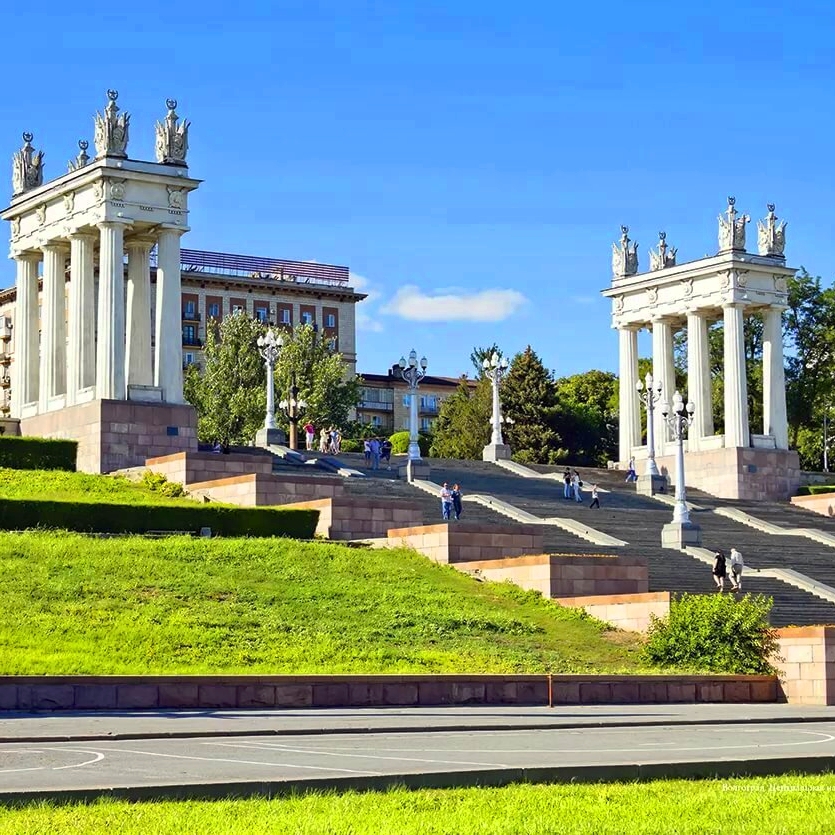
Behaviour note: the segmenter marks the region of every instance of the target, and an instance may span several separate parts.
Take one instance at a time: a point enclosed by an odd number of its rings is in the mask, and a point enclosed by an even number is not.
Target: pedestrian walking
[[[731,578],[732,591],[738,592],[741,591],[741,584],[744,565],[742,554],[734,547],[730,551]]]
[[[628,483],[635,481],[637,481],[637,476],[635,468],[635,460],[633,455],[629,460],[627,470],[627,475],[625,481]]]
[[[712,574],[717,587],[717,591],[721,593],[724,591],[724,582],[727,575],[726,564],[726,559],[723,551],[720,550],[715,553],[715,557],[712,569]]]
[[[459,484],[455,483],[452,488],[451,493],[454,515],[455,520],[460,520],[462,513],[462,496]]]
[[[370,467],[371,463],[371,438],[366,438],[363,443],[364,457],[364,462],[366,467]]]
[[[575,469],[571,478],[571,484],[575,500],[578,503],[583,501],[581,489],[583,485],[582,481],[577,470]]]
[[[370,442],[371,458],[371,466],[373,470],[378,470],[380,465],[380,455],[381,447],[379,438],[372,438]]]
[[[564,484],[564,499],[570,499],[572,494],[572,478],[571,474],[570,469],[566,468],[563,476]]]
[[[319,451],[322,453],[327,453],[329,445],[329,435],[327,429],[323,427],[320,432],[320,436]]]
[[[381,459],[386,462],[388,470],[391,470],[391,462],[392,444],[390,439],[386,438],[381,443]]]
[[[305,433],[306,447],[306,451],[313,451],[315,439],[315,428],[312,422],[308,421],[303,428]]]
[[[598,484],[592,484],[591,489],[592,501],[590,505],[590,509],[596,508],[600,509],[600,505],[598,493]]]
[[[453,505],[452,492],[449,487],[447,482],[444,482],[441,489],[440,496],[441,500],[442,518],[448,522],[453,511]]]

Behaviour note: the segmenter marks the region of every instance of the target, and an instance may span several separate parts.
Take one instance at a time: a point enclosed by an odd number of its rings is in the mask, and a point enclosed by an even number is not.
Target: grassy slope
[[[0,468],[0,497],[14,499],[36,499],[52,501],[72,501],[98,503],[193,505],[195,500],[188,498],[169,498],[138,483],[134,483],[121,476],[106,476],[51,470],[16,470]]]
[[[448,567],[438,566],[409,550],[367,550],[290,540],[93,538],[63,532],[0,534],[0,575],[3,579],[3,605],[0,609],[0,674],[285,673],[632,671],[638,667],[636,642],[611,639],[600,624],[571,609],[563,609],[509,584],[480,583]]]
[[[616,835],[703,835],[707,833],[732,833],[736,835],[828,835],[832,830],[832,794],[835,789],[835,777],[783,777],[714,781],[660,781],[644,784],[533,786],[517,785],[499,789],[396,791],[385,793],[307,795],[271,800],[131,804],[106,800],[89,806],[30,806],[4,811],[0,806],[0,830],[18,835],[43,835],[47,833],[80,833],[87,835],[228,835],[232,833],[258,833],[262,835],[437,835]]]

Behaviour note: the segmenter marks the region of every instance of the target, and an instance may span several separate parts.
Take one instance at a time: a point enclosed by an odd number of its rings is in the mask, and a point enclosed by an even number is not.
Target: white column
[[[12,384],[11,416],[17,418],[21,416],[22,406],[38,400],[39,396],[38,286],[38,266],[41,255],[27,254],[15,255],[16,265],[16,299],[14,319],[14,378]]]
[[[743,304],[729,304],[724,307],[724,370],[725,447],[749,447],[749,435],[746,374],[743,327]]]
[[[638,395],[636,388],[638,380],[638,371],[637,328],[625,327],[618,330],[619,340],[619,458],[621,462],[627,462],[631,456],[633,447],[640,445],[640,417]]]
[[[93,249],[96,236],[90,233],[72,233],[70,237],[70,277],[68,314],[67,397],[66,402],[68,406],[76,403],[78,392],[94,384],[95,360],[95,326]]]
[[[661,455],[665,454],[664,444],[671,439],[670,431],[662,415],[662,406],[665,401],[671,403],[673,395],[676,389],[675,382],[675,373],[673,353],[673,337],[672,326],[669,320],[655,319],[652,323],[652,344],[653,378],[656,383],[660,381],[662,385],[662,395],[655,409],[654,418],[656,449],[656,454]]]
[[[128,254],[128,270],[126,290],[127,322],[125,371],[127,386],[136,385],[149,386],[153,385],[151,334],[150,277],[150,252],[154,242],[144,239],[135,239],[127,242],[126,247]]]
[[[66,319],[65,272],[66,252],[63,244],[45,244],[43,248],[44,261],[43,282],[41,300],[41,340],[39,394],[39,411],[44,412],[48,410],[49,399],[66,393]]]
[[[781,319],[783,307],[773,306],[766,309],[763,314],[763,396],[764,434],[774,436],[777,449],[788,449],[788,427],[786,401],[782,325]]]
[[[96,398],[101,399],[124,400],[126,396],[125,375],[125,332],[124,231],[123,224],[109,221],[99,223],[100,235],[98,328],[98,339],[96,357]]]
[[[183,403],[181,291],[180,254],[180,240],[181,230],[164,229],[159,232],[157,256],[155,344],[156,351],[154,384],[163,389],[163,401],[170,403]]]
[[[696,312],[687,314],[687,346],[688,400],[694,404],[695,410],[687,441],[689,450],[699,449],[701,439],[713,435],[712,399],[707,318],[702,314]]]

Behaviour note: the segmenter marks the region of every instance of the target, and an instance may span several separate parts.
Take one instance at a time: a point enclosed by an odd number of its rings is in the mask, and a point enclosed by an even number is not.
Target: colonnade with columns
[[[656,317],[649,322],[619,326],[620,398],[620,460],[628,461],[634,448],[641,446],[641,418],[636,388],[638,381],[638,332],[646,326],[652,330],[652,370],[654,382],[661,382],[662,396],[655,410],[656,441],[666,440],[661,411],[664,401],[670,402],[676,387],[673,348],[674,331],[684,324],[687,335],[687,396],[695,407],[694,419],[688,434],[687,447],[689,451],[722,447],[747,447],[755,444],[749,424],[747,383],[743,327],[746,306],[739,301],[723,305],[721,313],[724,326],[723,358],[724,362],[724,435],[720,442],[714,434],[712,392],[707,330],[717,311],[713,309],[689,311],[685,317]],[[783,450],[788,450],[788,427],[785,396],[784,362],[781,319],[783,305],[773,304],[756,309],[763,317],[763,419],[762,435],[770,437],[755,445]]]
[[[16,262],[15,353],[12,413],[14,417],[30,416],[96,399],[117,400],[136,399],[183,403],[181,348],[180,237],[185,229],[158,227],[151,233],[126,238],[132,229],[128,222],[109,220],[68,233],[67,237],[46,242],[39,248],[13,254]],[[157,245],[155,342],[152,348],[151,305],[151,249]],[[68,299],[65,286],[67,260],[70,274]],[[39,263],[43,261],[42,286],[39,299]],[[95,274],[96,249],[98,253],[97,305]]]

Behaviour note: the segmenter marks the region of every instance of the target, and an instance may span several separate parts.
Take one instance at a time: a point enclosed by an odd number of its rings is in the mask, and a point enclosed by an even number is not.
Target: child
[[[600,508],[599,496],[598,495],[598,486],[594,483],[591,488],[592,501],[590,505],[590,509],[596,508]]]

